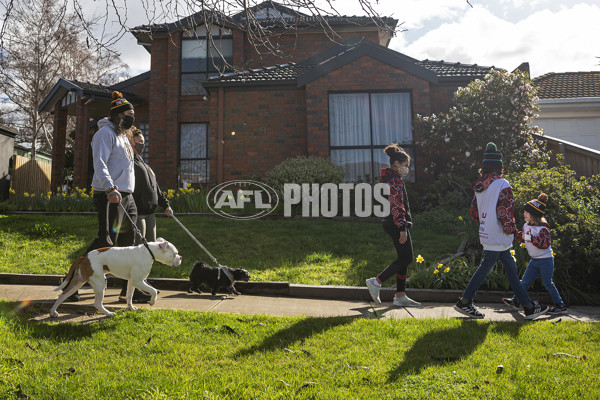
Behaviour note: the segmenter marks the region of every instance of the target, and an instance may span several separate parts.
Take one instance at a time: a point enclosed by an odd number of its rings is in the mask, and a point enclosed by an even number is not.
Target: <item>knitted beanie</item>
[[[482,165],[483,169],[487,169],[490,170],[495,169],[499,169],[503,168],[502,153],[498,149],[494,142],[489,142],[486,146],[484,153],[483,161]]]
[[[121,93],[117,91],[113,91],[112,96],[113,99],[111,103],[111,114],[114,115],[129,110],[133,110],[133,106],[125,99]]]
[[[535,217],[540,218],[544,216],[545,212],[546,204],[548,197],[545,193],[541,193],[538,197],[539,198],[528,201],[524,206],[524,210],[528,212]]]

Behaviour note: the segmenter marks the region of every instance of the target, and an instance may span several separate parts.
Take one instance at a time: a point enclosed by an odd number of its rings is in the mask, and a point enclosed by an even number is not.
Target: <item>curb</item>
[[[367,287],[292,284],[285,282],[254,281],[247,282],[239,282],[235,284],[238,291],[244,294],[263,296],[274,296],[336,300],[372,301]],[[58,286],[63,275],[12,274],[8,273],[0,273],[0,284],[29,285],[41,285]],[[406,293],[417,301],[426,302],[455,303],[463,292],[459,290],[415,289],[407,288]],[[147,282],[157,289],[187,292],[189,280],[185,279],[165,278],[148,278]],[[498,303],[502,297],[512,297],[513,293],[506,291],[478,291],[476,298],[476,302],[489,303]],[[395,288],[382,288],[380,295],[382,301],[391,302],[395,294]],[[551,304],[551,299],[548,293],[537,293],[529,292],[532,298],[546,304]],[[108,275],[106,284],[112,287],[119,286],[120,279]]]

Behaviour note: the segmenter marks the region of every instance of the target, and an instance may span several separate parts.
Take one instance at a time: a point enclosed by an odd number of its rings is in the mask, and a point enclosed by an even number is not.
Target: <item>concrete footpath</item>
[[[270,294],[243,294],[238,296],[222,294],[213,296],[209,293],[198,294],[185,291],[161,288],[155,305],[136,304],[137,307],[147,309],[168,309],[241,314],[262,314],[274,316],[349,317],[382,318],[467,318],[453,309],[455,300],[446,302],[426,301],[423,294],[418,291],[408,291],[408,295],[423,302],[421,308],[405,308],[392,306],[391,301],[385,301],[380,305],[375,305],[367,296],[366,288],[356,288],[363,299],[348,299],[341,295],[337,298],[299,297]],[[48,312],[58,296],[51,285],[12,284],[0,283],[0,298],[20,303],[17,309],[33,305],[40,312],[35,319],[42,320],[57,320],[49,318]],[[94,296],[91,288],[85,287],[80,290],[81,302],[65,302],[59,307],[60,321],[82,322],[104,318],[102,314],[97,313],[93,305]],[[485,320],[494,321],[525,321],[523,313],[509,310],[499,302],[503,293],[497,293],[497,301],[476,303],[481,312],[485,314]],[[577,320],[587,322],[600,322],[600,307],[586,306],[572,306],[566,315],[544,315],[538,319],[559,320]],[[112,311],[125,310],[125,304],[118,302],[119,289],[109,286],[105,293],[104,305]],[[384,292],[383,300],[390,300],[390,290]],[[457,298],[455,293],[451,293],[453,299]],[[429,293],[429,298],[436,298]],[[311,292],[305,289],[305,293]]]

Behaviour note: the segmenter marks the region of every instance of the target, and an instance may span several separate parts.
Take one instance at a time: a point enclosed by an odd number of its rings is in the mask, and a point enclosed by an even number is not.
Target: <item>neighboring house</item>
[[[31,144],[28,143],[24,144],[14,144],[14,155],[19,155],[19,156],[31,159]],[[52,154],[44,151],[37,150],[35,159],[40,162],[52,164]]]
[[[549,137],[579,145],[593,150],[600,151],[600,71],[593,72],[578,72],[548,73],[533,79],[533,83],[539,88],[538,96],[540,109],[539,116],[535,119],[534,123],[543,129],[545,134]]]
[[[14,139],[17,134],[16,130],[0,124],[0,202],[8,198],[10,186],[10,179],[11,177],[9,173],[10,164],[14,149]]]
[[[380,167],[388,163],[382,147],[395,141],[404,146],[413,157],[411,178],[418,183],[425,164],[414,149],[412,122],[415,115],[445,111],[452,105],[455,89],[484,76],[492,68],[440,61],[418,60],[387,48],[390,39],[367,17],[330,17],[327,23],[342,35],[340,44],[333,43],[310,16],[301,15],[269,1],[254,8],[262,22],[278,29],[273,13],[288,15],[300,29],[292,32],[281,26],[278,40],[282,49],[289,49],[292,54],[283,61],[270,55],[259,56],[240,27],[244,26],[244,13],[221,18],[222,24],[211,28],[218,37],[211,41],[207,37],[202,15],[194,15],[171,24],[136,27],[130,31],[151,54],[151,71],[109,87],[69,80],[60,79],[38,110],[54,113],[54,137],[52,187],[62,181],[67,115],[76,116],[74,159],[74,185],[85,188],[91,179],[89,165],[91,136],[95,130],[93,122],[108,113],[111,90],[119,90],[135,107],[137,124],[147,136],[147,158],[156,173],[162,187],[171,188],[190,183],[196,185],[260,176],[289,157],[300,155],[329,157],[345,169],[347,180],[378,176]],[[237,72],[218,73],[219,60],[210,59],[218,51],[237,68]],[[398,20],[386,19],[388,24],[395,27]]]

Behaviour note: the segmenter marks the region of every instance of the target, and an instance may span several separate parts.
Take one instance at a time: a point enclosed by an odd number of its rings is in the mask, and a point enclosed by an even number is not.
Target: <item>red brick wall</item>
[[[365,56],[336,70],[308,84],[306,89],[308,145],[308,154],[318,156],[329,156],[328,92],[333,91],[371,91],[386,90],[411,91],[413,113],[430,114],[430,86],[428,81],[380,62],[368,56]]]
[[[318,156],[329,156],[329,132],[328,95],[329,91],[388,91],[392,90],[409,91],[411,95],[413,115],[417,114],[428,115],[431,111],[430,85],[428,81],[401,70],[396,69],[365,55],[359,59],[336,70],[308,84],[306,89],[307,97],[307,136],[308,154]],[[417,162],[417,180],[422,174]]]
[[[305,155],[307,151],[306,131],[305,96],[303,89],[285,89],[275,88],[271,90],[225,90],[224,95],[224,145],[223,161],[225,181],[250,177],[254,175],[263,176],[268,170],[293,155]],[[211,156],[211,181],[215,183],[217,175],[216,163],[212,159],[217,153],[217,121],[211,121],[211,140],[209,149]]]
[[[447,85],[432,86],[431,91],[431,113],[447,112],[454,103],[454,94],[460,85],[453,84],[445,84]]]
[[[244,68],[254,68],[292,62],[298,62],[324,51],[338,44],[332,41],[322,32],[316,33],[306,33],[297,35],[288,34],[279,36],[273,40],[278,42],[284,56],[280,57],[272,54],[257,54],[255,48],[246,40],[246,36],[243,37],[244,42],[245,62]],[[340,32],[341,38],[336,38],[336,42],[341,42],[355,36],[363,37],[376,43],[379,43],[378,32]],[[262,53],[266,53],[266,49],[260,49]]]
[[[154,38],[152,47],[151,70],[148,101],[149,143],[148,154],[149,162],[156,174],[160,186],[164,188],[177,188],[179,143],[180,57],[180,32],[174,32],[171,37],[161,38]]]

